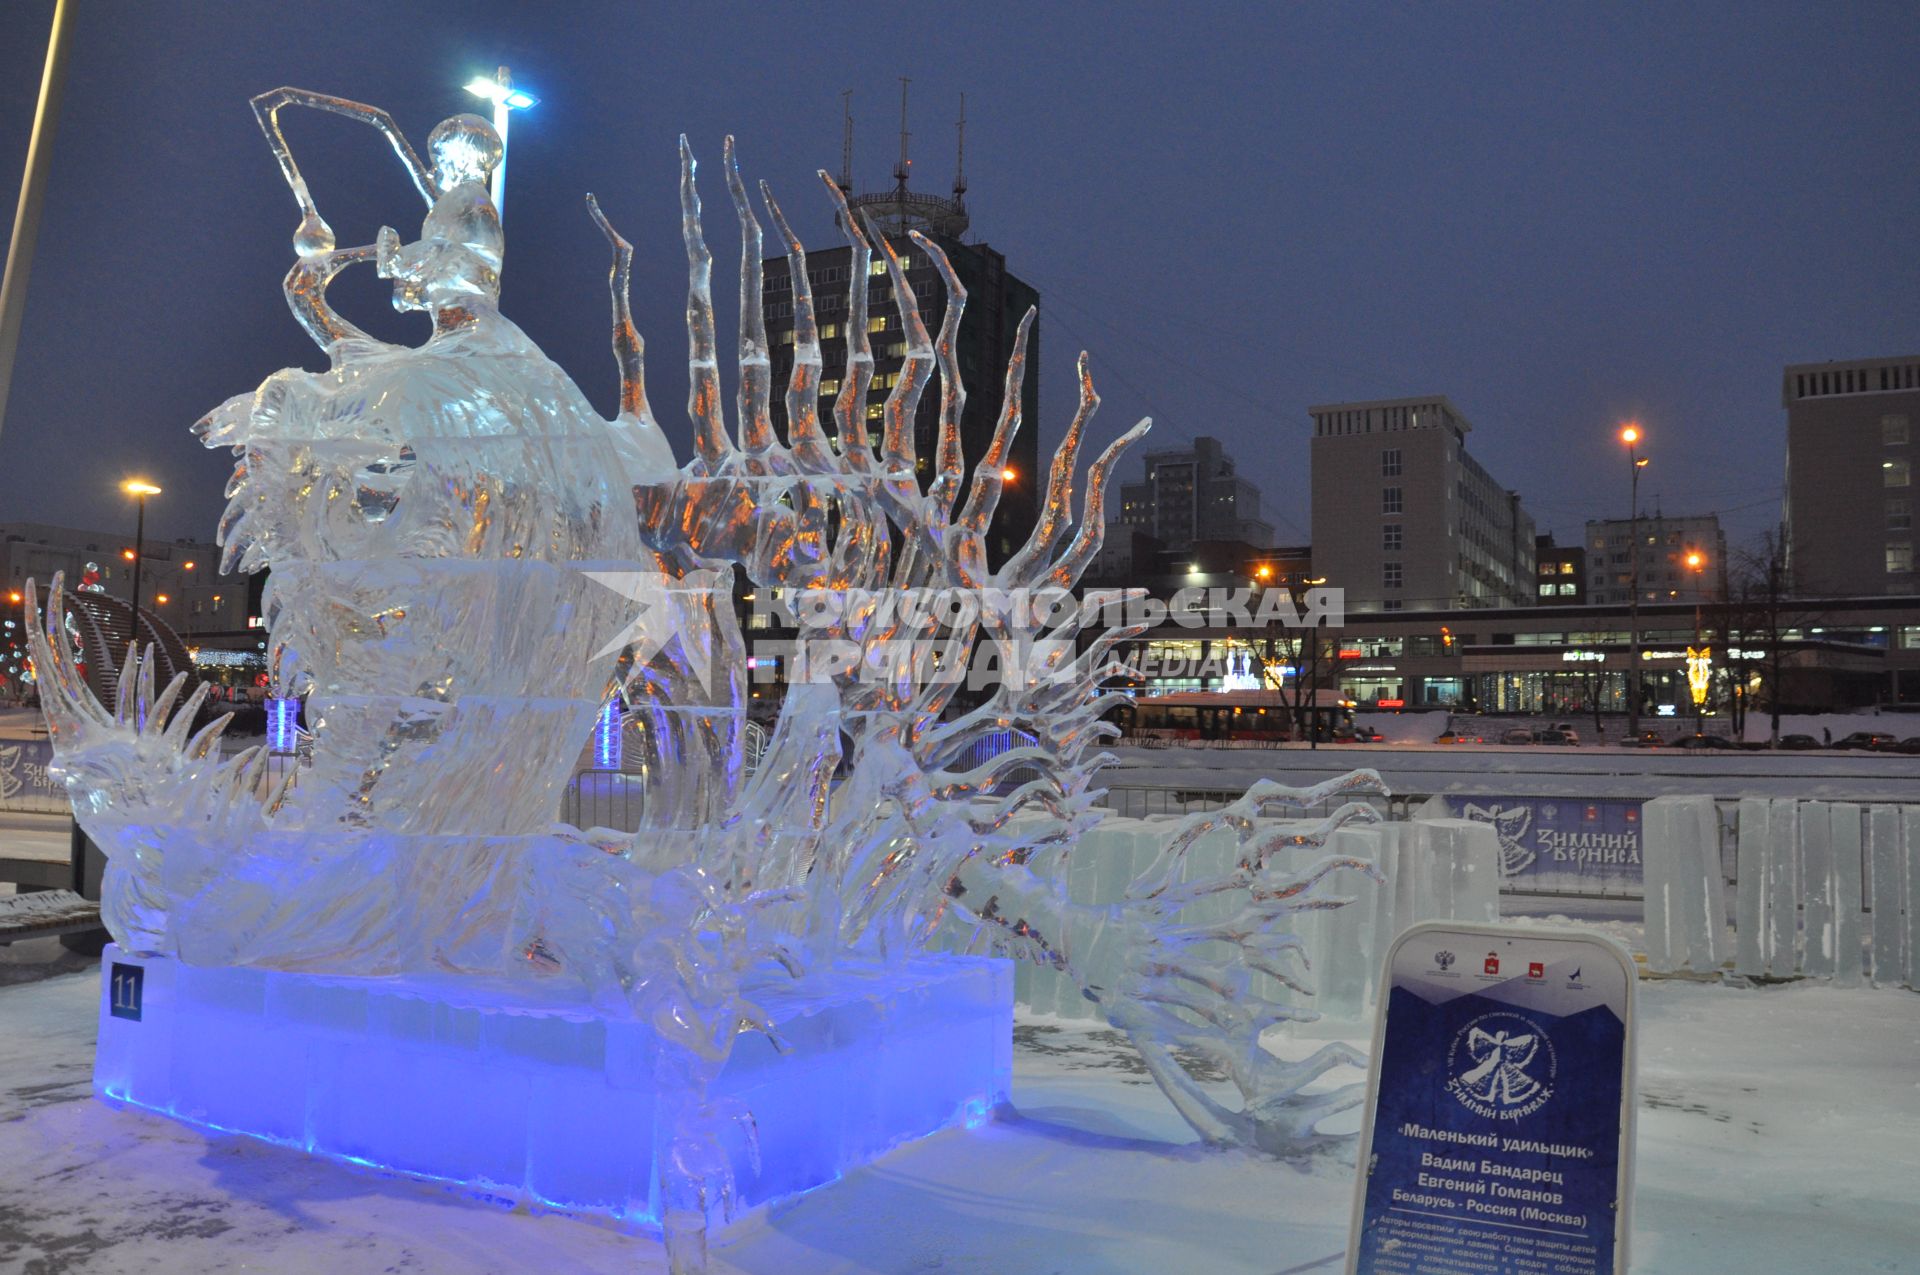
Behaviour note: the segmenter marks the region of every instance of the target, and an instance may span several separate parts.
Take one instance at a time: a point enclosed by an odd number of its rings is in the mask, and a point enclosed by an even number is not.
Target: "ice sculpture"
[[[727,140],[723,174],[741,232],[737,415],[727,424],[694,159],[682,139],[680,173],[695,457],[678,465],[652,415],[627,294],[632,251],[589,196],[589,211],[614,249],[610,288],[621,410],[609,422],[497,307],[505,241],[485,185],[500,143],[483,119],[458,115],[433,129],[423,162],[383,111],[317,93],[281,88],[253,103],[301,212],[285,294],[297,319],[330,358],[326,372],[281,371],[205,416],[196,434],[238,457],[220,532],[226,569],[273,568],[266,604],[275,695],[305,696],[313,753],[276,782],[260,749],[224,756],[219,721],[190,734],[201,701],[131,652],[112,711],[95,702],[74,671],[57,576],[33,639],[52,736],[80,822],[109,855],[102,912],[122,947],[195,965],[362,976],[431,973],[518,979],[651,1029],[667,1145],[656,1190],[674,1268],[703,1266],[708,1219],[734,1195],[722,1142],[753,1115],[712,1088],[742,1031],[774,1031],[760,1003],[787,978],[857,960],[895,960],[953,944],[1076,970],[1066,923],[1120,952],[1112,984],[1081,987],[1134,1042],[1180,1111],[1207,1140],[1287,1151],[1312,1143],[1316,1121],[1359,1095],[1300,1091],[1351,1054],[1339,1047],[1288,1065],[1259,1047],[1263,1027],[1304,1012],[1262,999],[1252,976],[1306,988],[1289,915],[1341,904],[1325,887],[1335,869],[1373,870],[1336,854],[1290,869],[1276,851],[1315,846],[1372,808],[1352,801],[1318,824],[1271,822],[1312,802],[1382,791],[1371,771],[1300,792],[1259,784],[1241,803],[1181,825],[1121,904],[1087,913],[1030,870],[1037,856],[1066,854],[1093,820],[1107,680],[1133,627],[1097,628],[1097,610],[982,603],[1032,594],[1063,598],[1101,546],[1106,476],[1148,421],[1119,436],[1087,468],[1079,528],[1071,534],[1077,461],[1098,400],[1082,356],[1078,410],[1053,461],[1038,527],[1008,562],[990,567],[985,543],[1019,415],[1030,315],[1007,366],[996,433],[967,476],[956,338],[966,294],[938,243],[913,233],[949,296],[940,331],[927,331],[897,250],[820,174],[851,251],[843,374],[827,431],[818,414],[824,356],[802,247],[764,184],[758,193],[792,265],[795,357],[778,438],[760,289],[763,231]],[[337,113],[373,126],[398,155],[428,208],[418,239],[339,248],[278,125],[289,104]],[[799,642],[853,653],[843,664],[792,680],[759,766],[746,773],[746,652],[730,598],[734,570],[757,586],[840,601],[801,611]],[[553,811],[603,707],[617,691],[644,725],[646,817],[638,834],[555,825]],[[434,331],[420,348],[377,341],[329,307],[329,282],[358,263],[393,281],[395,306],[429,313]],[[869,435],[868,275],[879,251],[906,329],[907,359]],[[953,707],[960,680],[927,672],[964,666],[980,645],[1006,674],[976,708]],[[1232,830],[1242,853],[1224,875],[1188,880],[1186,850],[1217,829]],[[937,373],[939,437],[923,482],[912,422]],[[1182,1058],[1223,1067],[1243,1099],[1234,1110],[1200,1089]],[[1017,728],[1032,741],[978,764],[979,741]],[[936,605],[886,606],[913,590]]]

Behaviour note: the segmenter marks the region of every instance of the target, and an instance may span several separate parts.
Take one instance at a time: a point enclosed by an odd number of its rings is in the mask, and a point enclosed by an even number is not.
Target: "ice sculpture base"
[[[637,1230],[658,1226],[656,1113],[650,1028],[596,1017],[582,1007],[543,1001],[525,984],[446,979],[350,979],[243,968],[206,968],[126,955],[114,944],[104,952],[94,1088],[100,1098],[333,1158],[454,1182],[536,1206],[598,1216]],[[743,1210],[821,1185],[898,1144],[985,1115],[1007,1096],[1011,1072],[1012,970],[1006,961],[939,955],[881,966],[851,965],[772,989],[760,998],[789,1048],[777,1054],[762,1035],[741,1036],[715,1090],[749,1107],[757,1123],[762,1165],[754,1171],[743,1136],[729,1146]]]

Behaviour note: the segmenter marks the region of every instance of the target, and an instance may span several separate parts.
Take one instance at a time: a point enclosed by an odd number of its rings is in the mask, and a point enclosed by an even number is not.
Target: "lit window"
[[[1911,573],[1913,569],[1913,550],[1911,544],[1891,544],[1886,547],[1885,553],[1886,569],[1888,573],[1895,574]]]
[[[887,263],[883,255],[878,255],[870,262],[869,269],[870,276],[879,276],[887,273]]]
[[[870,421],[876,421],[882,419],[884,412],[884,403],[871,403],[867,409],[867,416]]]
[[[1577,585],[1572,583],[1562,583],[1557,587],[1561,596],[1573,596],[1577,594]]]
[[[836,394],[841,386],[838,377],[821,380],[819,391],[823,397]]]
[[[880,315],[869,318],[866,330],[870,333],[876,333],[884,331],[890,326],[890,316]]]
[[[1382,512],[1386,514],[1398,514],[1403,512],[1403,502],[1402,489],[1398,487],[1388,487],[1383,489]]]
[[[1882,461],[1884,487],[1903,488],[1910,486],[1910,466],[1908,461],[1904,459]]]
[[[1540,596],[1552,596],[1555,591],[1555,585],[1543,582],[1538,585],[1538,591]]]
[[[821,326],[819,330],[819,335],[822,340],[834,338],[840,336],[840,325],[836,323]]]
[[[1883,445],[1906,445],[1909,441],[1909,419],[1905,414],[1883,416],[1880,421]]]
[[[795,342],[795,334],[793,330],[789,329],[781,332],[776,342],[779,345],[793,345]]]

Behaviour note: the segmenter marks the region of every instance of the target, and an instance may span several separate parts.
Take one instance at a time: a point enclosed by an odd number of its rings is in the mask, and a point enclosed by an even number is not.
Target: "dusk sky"
[[[910,75],[914,189],[948,192],[959,94],[966,93],[972,233],[1041,292],[1043,449],[1070,415],[1073,353],[1088,348],[1106,402],[1095,431],[1103,439],[1151,413],[1154,446],[1217,435],[1256,483],[1282,543],[1306,542],[1310,403],[1443,392],[1475,423],[1469,448],[1564,543],[1591,517],[1625,516],[1628,473],[1613,428],[1636,416],[1648,432],[1647,504],[1676,515],[1720,511],[1736,545],[1777,521],[1784,462],[1783,363],[1914,353],[1920,341],[1919,31],[1910,5],[768,6],[372,2],[81,5],[14,389],[0,437],[0,517],[109,528],[132,523],[118,480],[141,471],[167,489],[149,510],[154,535],[210,537],[231,458],[202,450],[187,430],[200,415],[284,365],[323,366],[280,297],[297,211],[246,104],[253,93],[291,83],[385,106],[420,148],[435,121],[476,104],[459,86],[502,62],[542,103],[513,122],[503,308],[611,414],[617,377],[606,343],[606,251],[581,202],[591,190],[636,249],[634,298],[655,402],[684,456],[684,257],[677,229],[675,135],[686,132],[700,157],[725,333],[738,242],[718,171],[722,136],[737,135],[747,175],[766,177],[812,246],[837,242],[813,169],[840,167],[841,90],[854,90],[856,188],[885,187],[898,144],[900,75]],[[383,222],[414,237],[424,210],[390,151],[371,129],[289,110],[286,132],[341,244],[369,242]],[[0,228],[12,225],[53,0],[0,5]],[[377,334],[420,340],[424,318],[394,315],[370,270],[335,285],[340,307]]]

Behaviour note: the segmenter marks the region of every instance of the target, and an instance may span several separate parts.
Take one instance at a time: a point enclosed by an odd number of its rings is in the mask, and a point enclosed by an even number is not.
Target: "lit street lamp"
[[[1691,646],[1688,651],[1688,669],[1690,693],[1696,708],[1695,719],[1696,735],[1701,733],[1704,707],[1710,683],[1710,649],[1706,648],[1703,637],[1703,611],[1700,579],[1707,562],[1705,554],[1696,549],[1689,549],[1684,556],[1684,562],[1688,570],[1693,573],[1696,604],[1694,638],[1702,647],[1696,652]]]
[[[138,643],[138,613],[140,605],[141,575],[144,556],[144,517],[147,497],[161,494],[161,488],[143,479],[131,479],[123,483],[123,491],[137,500],[136,532],[132,555],[133,567],[129,641],[136,650]]]
[[[1620,429],[1619,438],[1627,445],[1630,464],[1630,551],[1629,555],[1630,629],[1629,665],[1627,684],[1628,706],[1628,739],[1638,737],[1641,683],[1640,630],[1638,610],[1639,590],[1638,568],[1639,562],[1638,509],[1637,489],[1640,472],[1649,462],[1638,454],[1637,445],[1644,435],[1637,423],[1629,422]]]
[[[477,76],[465,86],[467,91],[493,102],[493,125],[501,144],[501,157],[492,174],[490,194],[498,216],[504,219],[504,193],[507,164],[507,146],[510,110],[525,109],[537,105],[538,99],[522,91],[513,88],[509,67],[499,66],[493,78]]]

